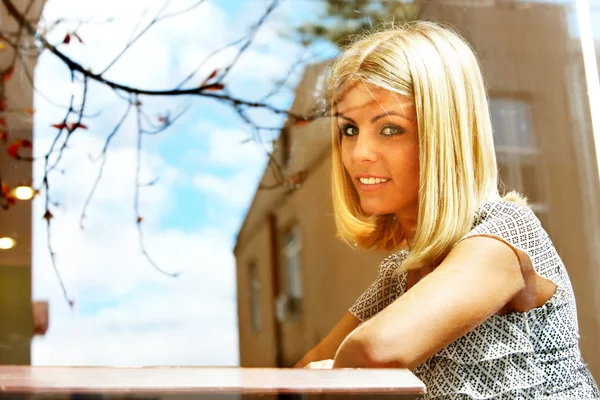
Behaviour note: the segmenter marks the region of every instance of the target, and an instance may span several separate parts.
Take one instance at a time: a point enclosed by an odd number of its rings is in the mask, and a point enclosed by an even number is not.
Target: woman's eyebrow
[[[356,122],[352,119],[349,117],[345,116],[341,114],[338,114],[337,116],[354,124],[356,124]]]
[[[393,111],[383,113],[372,118],[371,117],[370,123],[372,124],[379,120],[380,119],[392,115],[401,117],[406,119],[406,116],[401,113]],[[341,114],[337,114],[338,117],[348,121],[354,124],[357,124],[354,120],[349,117],[345,116]]]
[[[372,124],[382,118],[393,115],[398,116],[403,118],[407,118],[404,115],[398,112],[392,111],[390,111],[376,116],[371,119],[370,122]]]

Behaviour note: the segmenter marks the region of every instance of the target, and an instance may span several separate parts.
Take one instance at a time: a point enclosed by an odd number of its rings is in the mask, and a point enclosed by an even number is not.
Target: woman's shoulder
[[[519,248],[529,248],[533,246],[538,246],[540,242],[548,239],[547,235],[535,213],[528,206],[519,204],[515,202],[506,200],[493,200],[485,203],[478,208],[475,213],[471,229],[462,239],[478,235],[487,235],[499,237],[510,244]]]
[[[487,201],[476,210],[472,229],[484,223],[505,221],[503,222],[509,222],[513,221],[522,225],[539,223],[539,221],[529,206],[512,201],[500,199],[500,200]]]
[[[389,255],[382,260],[379,267],[379,275],[388,274],[393,274],[401,265],[407,257],[408,257],[409,253],[407,249],[400,249]]]

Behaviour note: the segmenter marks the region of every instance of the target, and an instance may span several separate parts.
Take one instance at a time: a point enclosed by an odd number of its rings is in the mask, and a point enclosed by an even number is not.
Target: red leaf
[[[219,69],[216,69],[203,81],[201,86],[205,86],[208,82],[216,77],[219,71]]]
[[[2,80],[3,82],[7,82],[10,78],[12,75],[14,71],[14,67],[12,67],[10,68],[2,74]]]
[[[3,141],[1,142],[6,143],[8,138],[8,132],[6,131],[0,131],[0,141]]]
[[[20,141],[16,141],[7,146],[6,150],[9,156],[10,157],[15,159],[19,157],[19,156],[18,152],[21,146],[20,143]]]
[[[217,91],[222,90],[226,87],[222,84],[211,84],[213,85],[206,86],[204,89],[204,90],[209,91]]]
[[[75,37],[79,42],[83,44],[83,41],[79,35],[75,32],[73,32],[73,36],[75,36]]]
[[[70,123],[72,124],[68,124],[67,128],[68,126],[69,131],[73,132],[76,129],[88,129],[87,126],[81,123]]]
[[[89,128],[85,125],[81,123],[66,123],[62,122],[64,123],[52,124],[51,126],[57,129],[66,129],[70,132],[72,132],[76,129],[87,129]]]
[[[9,186],[4,182],[2,182],[0,186],[0,193],[5,197],[9,196],[9,194],[11,190]]]
[[[51,126],[57,129],[63,129],[67,127],[66,123],[62,122],[64,123],[56,124],[52,124]]]
[[[17,139],[7,146],[6,150],[9,156],[16,159],[19,158],[19,153],[20,148],[32,148],[32,143],[30,140],[24,139]]]
[[[4,100],[0,100],[0,112],[4,111],[8,109],[8,105],[6,101]]]
[[[0,118],[0,126],[5,127],[7,127],[7,123],[5,118]]]
[[[63,41],[63,44],[69,44],[71,39],[71,35],[67,33]]]

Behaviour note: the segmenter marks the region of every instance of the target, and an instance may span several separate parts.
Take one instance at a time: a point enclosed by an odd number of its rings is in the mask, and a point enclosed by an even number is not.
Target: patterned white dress
[[[539,275],[552,281],[558,286],[556,292],[544,305],[524,313],[514,312],[503,315],[495,315],[465,335],[441,350],[413,371],[427,386],[427,394],[420,399],[557,399],[565,400],[600,399],[600,391],[582,359],[578,343],[579,335],[575,300],[571,284],[566,270],[550,239],[531,210],[511,202],[501,200],[487,203],[477,210],[472,230],[462,239],[476,235],[496,236],[526,253],[531,259],[534,269]],[[405,249],[386,257],[380,265],[378,278],[357,300],[348,311],[362,321],[368,320],[404,293],[406,289],[406,273],[394,274],[395,269],[408,257]]]

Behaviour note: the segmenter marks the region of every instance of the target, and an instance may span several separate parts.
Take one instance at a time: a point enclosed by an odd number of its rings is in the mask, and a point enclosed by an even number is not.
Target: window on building
[[[280,131],[280,137],[279,142],[281,154],[281,162],[283,167],[289,166],[291,162],[291,141],[289,128],[285,127]]]
[[[251,262],[249,266],[248,277],[249,275],[249,289],[250,295],[251,317],[252,326],[253,330],[257,332],[261,330],[261,319],[260,296],[260,279],[257,266],[255,262]]]
[[[526,196],[532,209],[545,226],[548,210],[545,189],[543,170],[540,165],[540,152],[536,144],[532,120],[531,104],[523,99],[504,97],[490,98],[490,111],[494,134],[494,139],[502,189],[507,191],[515,190]]]
[[[282,292],[278,297],[276,303],[276,311],[277,319],[282,322],[288,322],[297,320],[301,314],[302,292],[302,282],[300,252],[301,248],[301,239],[298,227],[294,227],[287,232],[283,237],[282,244],[283,267],[282,276],[284,280],[282,286]]]
[[[286,270],[287,280],[287,292],[291,297],[300,298],[302,297],[301,267],[300,258],[301,240],[298,227],[294,227],[285,235],[284,242],[284,250]]]

